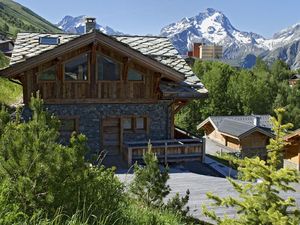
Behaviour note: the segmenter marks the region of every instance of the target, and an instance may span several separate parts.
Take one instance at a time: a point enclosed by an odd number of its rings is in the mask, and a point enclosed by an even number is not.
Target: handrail
[[[173,139],[163,140],[159,140],[151,141],[150,139],[150,144],[159,144],[172,143],[176,142],[181,144],[190,143],[196,143],[194,142],[200,143],[198,142],[202,143],[203,141],[199,138],[195,138],[193,139]],[[128,142],[124,142],[124,145],[128,145],[141,144],[146,144],[147,146],[148,142],[149,141],[130,141]]]

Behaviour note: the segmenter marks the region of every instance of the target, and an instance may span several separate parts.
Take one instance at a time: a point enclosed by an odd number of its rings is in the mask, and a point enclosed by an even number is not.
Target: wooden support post
[[[132,148],[128,148],[128,158],[127,159],[128,163],[128,167],[130,167],[132,164]]]
[[[202,138],[202,160],[203,164],[205,160],[205,156],[206,148],[205,150],[206,146],[206,138]]]
[[[165,146],[164,159],[166,165],[168,161],[168,155],[167,157],[168,153],[168,149],[167,142],[165,142]]]

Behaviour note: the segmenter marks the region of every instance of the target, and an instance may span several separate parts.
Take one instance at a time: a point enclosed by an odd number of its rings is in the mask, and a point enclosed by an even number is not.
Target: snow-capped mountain
[[[75,33],[82,34],[84,33],[85,23],[85,18],[88,16],[83,15],[81,16],[75,17],[69,16],[65,16],[57,25],[58,27],[66,32],[71,33]],[[96,24],[96,28],[100,30],[102,32],[109,35],[116,35],[121,34],[123,33],[114,30],[108,26],[101,26],[103,25]]]
[[[257,55],[263,52],[268,48],[263,43],[265,42],[265,38],[258,34],[250,32],[244,32],[240,31],[234,27],[226,16],[221,12],[211,8],[209,8],[204,12],[202,12],[193,17],[185,18],[178,22],[168,25],[161,30],[161,35],[166,36],[170,39],[180,52],[182,54],[186,54],[187,51],[191,49],[193,42],[203,42],[209,44],[215,44],[222,45],[224,49],[224,58],[231,59],[246,56],[247,54],[255,52]]]
[[[296,24],[277,33],[271,38],[267,39],[261,35],[251,32],[241,31],[232,25],[229,19],[220,11],[210,8],[205,11],[200,13],[194,17],[186,18],[162,28],[160,35],[168,37],[180,53],[184,55],[192,48],[194,42],[203,42],[209,44],[223,45],[224,57],[227,62],[232,62],[236,65],[238,64],[244,67],[251,67],[255,62],[256,57],[259,56],[268,61],[271,62],[277,59],[282,59],[293,68],[300,68],[300,37],[300,23]],[[85,16],[71,17],[73,16],[66,16],[56,25],[66,32],[73,33],[84,33],[85,21]],[[114,30],[110,27],[97,24],[96,28],[108,35],[121,35],[122,33]]]
[[[300,68],[300,40],[300,23],[292,26],[277,33],[276,32],[272,38],[267,39],[260,35],[252,32],[241,31],[234,27],[226,16],[221,12],[212,8],[208,8],[205,12],[202,12],[193,17],[183,19],[175,23],[173,23],[165,27],[161,31],[161,35],[169,38],[181,54],[186,54],[187,50],[191,50],[194,42],[202,42],[208,44],[215,44],[223,46],[224,58],[230,60],[234,60],[234,62],[246,67],[251,67],[255,61],[256,56],[259,56],[268,61],[271,62],[277,59],[283,60],[293,68]]]

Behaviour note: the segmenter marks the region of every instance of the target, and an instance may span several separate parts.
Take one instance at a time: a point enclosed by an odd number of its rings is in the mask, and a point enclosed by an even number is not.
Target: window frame
[[[106,55],[101,52],[96,52],[96,54],[95,73],[96,82],[99,83],[116,82],[116,83],[124,81],[123,80],[123,63],[120,62],[114,58],[110,56]],[[119,66],[119,80],[100,80],[98,74],[98,56],[100,56],[104,58],[106,58],[112,61]]]
[[[91,51],[88,51],[72,57],[66,60],[62,63],[62,70],[63,78],[63,82],[70,83],[89,83],[91,78]],[[87,64],[88,62],[87,68],[88,66],[87,73],[87,80],[66,80],[65,77],[65,68],[66,64],[74,59],[81,57],[83,55],[87,55]]]
[[[149,123],[149,117],[141,115],[142,116],[126,116],[122,118],[122,128],[124,132],[131,132],[133,133],[144,132],[148,133]],[[126,119],[131,119],[132,124],[132,128],[130,129],[125,129],[124,126],[124,120]],[[142,118],[144,122],[144,128],[137,128],[137,120],[138,118]]]
[[[145,74],[137,69],[132,67],[129,67],[127,73],[127,80],[128,82],[139,83],[144,83],[145,79]],[[136,71],[138,73],[142,76],[142,79],[140,80],[129,80],[129,71],[131,70]]]
[[[59,130],[60,134],[65,135],[70,135],[74,132],[78,133],[79,129],[80,116],[58,116],[58,118],[60,121],[61,122],[63,120],[74,120],[75,124],[75,130],[73,131],[67,131],[61,130],[61,126],[60,125]]]

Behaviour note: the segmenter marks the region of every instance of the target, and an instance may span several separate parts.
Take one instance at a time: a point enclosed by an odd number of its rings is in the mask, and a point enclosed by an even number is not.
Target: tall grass
[[[22,97],[22,87],[19,85],[12,82],[7,79],[3,78],[0,77],[0,104],[11,105],[18,102]]]

